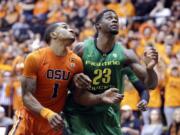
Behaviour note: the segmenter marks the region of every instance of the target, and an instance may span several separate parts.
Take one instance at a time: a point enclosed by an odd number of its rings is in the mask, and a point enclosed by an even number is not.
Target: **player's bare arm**
[[[100,104],[111,104],[120,103],[124,96],[123,94],[119,94],[118,92],[119,90],[115,88],[111,88],[109,89],[104,92],[100,94],[98,94],[96,95],[84,89],[76,89],[75,91],[74,98],[76,102],[82,105],[86,106],[90,106]]]
[[[52,127],[53,128],[56,130],[60,129],[61,127],[62,129],[63,123],[62,118],[56,113],[42,106],[39,102],[33,95],[34,91],[35,93],[36,87],[36,79],[34,79],[26,77],[22,77],[21,79],[22,89],[22,95],[23,93],[22,97],[24,105],[30,110],[36,113],[41,115],[43,117],[47,119]]]
[[[144,61],[146,65],[145,66],[141,65],[139,60],[135,53],[131,50],[127,50],[127,48],[125,52],[128,60],[128,65],[129,63],[132,69],[136,74],[144,83],[149,89],[153,89],[157,86],[158,82],[158,80],[156,72],[154,71],[154,67],[158,62],[158,54],[154,48],[153,47],[149,47],[149,48],[145,50],[145,52]]]
[[[145,85],[140,81],[136,81],[138,82],[133,83],[134,86],[137,90],[139,94],[141,99],[137,105],[138,109],[141,111],[146,111],[148,102],[149,102],[149,98],[150,98],[148,89],[145,87]]]

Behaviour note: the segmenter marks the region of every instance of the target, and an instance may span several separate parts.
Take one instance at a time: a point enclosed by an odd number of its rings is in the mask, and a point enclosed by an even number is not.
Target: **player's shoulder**
[[[26,61],[36,62],[37,64],[42,61],[42,60],[45,56],[47,51],[46,52],[47,48],[41,48],[39,49],[34,51],[30,53],[26,56]]]
[[[45,53],[47,49],[48,48],[41,48],[39,49],[34,51],[28,54],[27,57],[31,57],[38,58],[43,56],[44,54],[45,56]]]
[[[81,58],[72,50],[69,50],[69,54],[68,55],[70,59],[71,63],[72,62],[78,63],[81,62]]]

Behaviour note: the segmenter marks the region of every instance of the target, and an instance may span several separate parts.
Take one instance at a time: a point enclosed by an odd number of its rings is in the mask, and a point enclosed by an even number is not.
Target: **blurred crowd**
[[[23,69],[23,63],[26,55],[32,51],[47,45],[43,40],[43,34],[45,29],[48,24],[61,21],[66,22],[76,31],[76,42],[82,41],[87,38],[95,35],[94,21],[97,14],[104,9],[113,9],[118,14],[120,26],[119,33],[117,37],[119,41],[128,48],[133,49],[143,62],[143,52],[147,45],[153,45],[157,50],[159,54],[159,62],[155,69],[157,72],[159,80],[157,88],[150,91],[150,101],[148,105],[148,111],[141,113],[138,110],[136,106],[139,100],[138,94],[133,86],[125,78],[125,97],[121,104],[121,127],[124,135],[162,135],[180,135],[180,52],[180,0],[1,0],[0,3],[0,133],[2,133],[2,127],[9,127],[13,122],[12,118],[16,110],[22,106],[22,102],[21,95],[22,91],[19,79]]]

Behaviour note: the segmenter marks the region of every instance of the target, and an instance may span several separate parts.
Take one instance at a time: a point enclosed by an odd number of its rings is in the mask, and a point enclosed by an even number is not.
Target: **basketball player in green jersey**
[[[97,16],[96,22],[96,26],[98,35],[94,38],[87,39],[82,45],[80,44],[76,46],[75,51],[81,56],[84,63],[84,74],[78,74],[74,80],[77,89],[71,89],[71,93],[68,98],[66,107],[64,111],[72,135],[121,135],[120,126],[120,122],[119,103],[123,98],[123,79],[126,75],[138,91],[141,97],[141,101],[139,102],[138,107],[140,110],[144,111],[148,102],[149,98],[148,88],[151,87],[151,88],[156,86],[157,77],[153,69],[157,62],[158,56],[157,52],[153,48],[149,48],[146,52],[147,67],[145,68],[139,64],[136,55],[132,52],[123,47],[120,43],[116,42],[115,36],[118,32],[118,16],[114,11],[110,10],[105,10]],[[145,81],[141,82],[138,77]],[[135,76],[134,71],[136,74]]]

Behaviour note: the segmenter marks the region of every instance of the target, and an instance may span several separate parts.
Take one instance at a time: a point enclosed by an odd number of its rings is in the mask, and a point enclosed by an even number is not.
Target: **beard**
[[[114,35],[116,35],[120,32],[117,30],[111,30],[110,33]]]
[[[63,39],[63,40],[66,45],[67,46],[71,46],[72,44],[75,40],[75,38],[66,38],[68,39]]]

